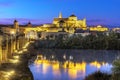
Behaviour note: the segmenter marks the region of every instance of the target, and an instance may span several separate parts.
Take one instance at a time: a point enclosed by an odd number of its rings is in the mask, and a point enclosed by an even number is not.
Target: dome
[[[71,17],[77,17],[73,14],[71,15],[69,16]]]
[[[14,22],[19,22],[16,20],[14,20]]]
[[[28,24],[31,24],[31,22],[28,22]]]

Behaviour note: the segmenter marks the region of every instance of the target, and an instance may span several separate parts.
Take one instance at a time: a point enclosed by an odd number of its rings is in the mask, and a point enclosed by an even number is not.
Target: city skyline
[[[90,0],[62,0],[64,1],[59,0],[55,1],[56,0],[39,0],[41,1],[35,0],[22,0],[18,1],[14,0],[1,0],[0,3],[0,24],[12,24],[15,18],[16,19],[18,20],[20,24],[25,24],[29,22],[27,21],[31,21],[31,23],[35,24],[52,23],[54,17],[58,17],[59,12],[62,12],[63,17],[68,17],[72,14],[75,14],[79,19],[86,18],[87,22],[87,25],[105,25],[118,26],[120,25],[119,20],[120,22],[120,15],[119,17],[120,12],[119,10],[120,4],[119,6],[120,1],[118,0],[111,0],[107,1],[101,0],[97,1],[99,0],[88,1]]]

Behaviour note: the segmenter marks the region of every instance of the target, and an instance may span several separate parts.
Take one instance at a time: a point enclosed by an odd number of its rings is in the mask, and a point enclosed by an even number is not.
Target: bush
[[[103,73],[99,71],[94,73],[90,75],[87,76],[87,78],[86,76],[84,80],[110,80],[111,77],[112,76],[106,73]]]
[[[120,80],[120,59],[118,59],[114,61],[113,64],[112,73],[114,74],[112,76],[113,80]]]

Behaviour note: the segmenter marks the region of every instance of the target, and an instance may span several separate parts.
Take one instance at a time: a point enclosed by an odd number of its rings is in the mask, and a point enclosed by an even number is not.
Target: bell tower
[[[30,21],[29,21],[27,25],[27,27],[32,27],[32,25]]]
[[[19,24],[17,20],[14,20],[14,27],[16,30],[16,32],[19,32]]]
[[[60,11],[59,16],[59,18],[62,18],[62,13]]]

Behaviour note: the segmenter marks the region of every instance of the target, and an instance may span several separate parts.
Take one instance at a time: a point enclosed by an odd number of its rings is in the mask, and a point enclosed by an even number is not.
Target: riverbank
[[[77,41],[73,41],[69,43],[66,43],[66,41],[62,41],[61,39],[61,41],[53,40],[37,40],[34,44],[33,46],[37,49],[78,49],[85,50],[83,49],[88,50],[120,50],[120,46],[119,45],[120,41],[116,42],[116,44],[111,44],[111,43],[108,45],[103,47],[103,45],[106,45],[103,43],[102,42],[101,40],[99,43],[89,43],[89,45],[85,44],[87,43],[87,41],[84,43],[79,42],[81,41],[75,42]],[[108,46],[110,47],[112,48],[108,48]]]
[[[33,51],[34,52],[32,48],[31,44],[30,44],[27,49],[23,49],[20,51],[16,53],[14,53],[12,58],[7,60],[9,61],[5,63],[2,63],[0,66],[0,80],[33,80],[33,77],[31,72],[29,68],[29,60],[35,55],[30,51]]]
[[[65,38],[64,35],[60,35],[53,39],[51,37],[50,39],[48,38],[36,41],[35,46],[34,44],[35,48],[39,49],[37,48],[52,49],[86,49],[101,50],[120,50],[120,34],[114,33],[111,32],[109,35],[99,34],[95,35],[91,35],[85,36],[84,37],[80,35],[77,35],[69,36]]]

